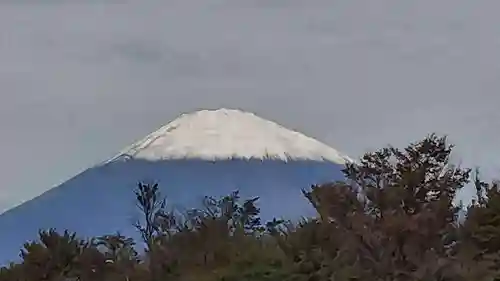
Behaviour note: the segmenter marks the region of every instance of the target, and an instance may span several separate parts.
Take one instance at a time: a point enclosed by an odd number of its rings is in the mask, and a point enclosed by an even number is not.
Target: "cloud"
[[[499,173],[500,161],[495,155],[497,147],[500,94],[498,39],[500,21],[496,14],[500,4],[494,1],[468,1],[464,0],[403,2],[399,1],[339,1],[316,0],[304,1],[286,0],[264,1],[223,0],[209,1],[152,0],[138,1],[25,1],[3,1],[0,5],[0,139],[0,177],[3,183],[0,195],[0,209],[30,198],[86,168],[111,156],[125,146],[181,113],[201,108],[232,107],[246,109],[322,140],[354,157],[388,143],[403,145],[434,131],[447,134],[457,145],[457,160],[469,165],[481,165],[489,177]]]

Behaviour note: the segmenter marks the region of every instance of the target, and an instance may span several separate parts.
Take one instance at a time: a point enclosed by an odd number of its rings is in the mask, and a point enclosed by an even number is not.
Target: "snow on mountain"
[[[217,110],[204,110],[182,115],[176,119],[132,145],[107,162],[115,161],[119,159],[128,158],[151,160],[186,159],[220,160],[229,159],[247,159],[302,160],[329,161],[339,164],[344,164],[351,159],[325,144],[298,132],[290,130],[274,122],[259,117],[252,113],[231,109],[222,108]]]

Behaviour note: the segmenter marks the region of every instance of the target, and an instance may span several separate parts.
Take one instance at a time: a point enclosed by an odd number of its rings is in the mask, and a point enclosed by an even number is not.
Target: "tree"
[[[385,148],[373,153],[367,153],[359,163],[349,163],[344,171],[347,181],[314,186],[308,191],[303,191],[318,212],[318,218],[305,223],[293,232],[285,236],[289,243],[283,243],[299,264],[298,271],[318,280],[325,278],[344,278],[338,280],[350,280],[355,277],[361,280],[460,280],[453,267],[453,250],[457,241],[458,226],[456,220],[459,208],[453,205],[456,192],[468,183],[470,170],[453,166],[448,161],[453,147],[446,142],[446,138],[431,135],[421,141],[411,144],[403,150],[392,147]]]
[[[97,247],[103,255],[105,260],[107,275],[113,275],[114,280],[130,280],[130,276],[132,276],[140,261],[136,250],[134,249],[135,243],[132,238],[128,238],[118,233],[111,235],[106,235],[96,238],[96,245]]]
[[[498,182],[493,182],[489,184],[481,180],[479,174],[478,170],[475,178],[476,198],[469,207],[466,218],[463,224],[462,231],[463,236],[461,246],[472,258],[477,267],[481,268],[481,273],[487,273],[486,276],[479,276],[484,280],[488,280],[493,276],[496,280],[500,280],[500,191]]]
[[[137,206],[143,216],[143,223],[139,221],[135,223],[135,226],[140,233],[149,251],[153,248],[155,237],[159,235],[158,220],[162,217],[166,217],[165,207],[166,209],[166,199],[160,194],[158,183],[150,184],[138,183],[138,187],[135,191]]]
[[[169,221],[170,216],[166,209],[166,199],[162,196],[157,183],[151,184],[138,183],[137,189],[135,190],[136,200],[136,204],[143,216],[143,223],[139,221],[135,223],[135,227],[140,233],[143,240],[146,245],[146,252],[148,256],[147,262],[149,267],[150,277],[153,281],[160,280],[160,270],[164,262],[159,257],[157,243],[159,243],[161,236],[165,234],[161,231],[166,227],[165,223]]]
[[[39,242],[29,242],[25,243],[24,248],[21,252],[21,257],[23,260],[23,270],[26,275],[25,278],[32,280],[41,280],[62,281],[70,277],[75,277],[75,270],[77,267],[78,259],[86,245],[85,241],[78,239],[75,233],[71,233],[66,230],[62,235],[57,233],[55,229],[50,229],[47,231],[39,231]]]

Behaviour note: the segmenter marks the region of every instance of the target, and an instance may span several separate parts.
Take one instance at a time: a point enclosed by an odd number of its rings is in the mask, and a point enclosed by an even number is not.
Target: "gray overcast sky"
[[[2,0],[0,4],[0,174],[1,181],[0,209],[32,197],[74,175],[84,169],[111,156],[122,148],[183,112],[204,108],[230,107],[248,110],[319,139],[354,157],[389,143],[399,146],[421,138],[431,132],[446,133],[457,146],[456,160],[468,165],[481,165],[488,176],[500,175],[499,141],[500,133],[500,112],[496,109],[500,101],[500,2],[474,0],[365,1],[309,0],[176,0],[109,1]]]

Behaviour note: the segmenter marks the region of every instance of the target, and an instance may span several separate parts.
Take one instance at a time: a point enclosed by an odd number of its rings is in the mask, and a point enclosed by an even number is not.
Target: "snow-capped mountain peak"
[[[192,113],[184,114],[146,137],[130,146],[108,161],[109,162],[125,159],[165,160],[170,159],[196,159],[211,160],[234,159],[273,159],[286,161],[291,160],[304,160],[327,161],[343,164],[351,159],[323,143],[295,131],[290,130],[274,122],[259,117],[252,113],[231,109],[222,108],[217,110],[203,110]]]

